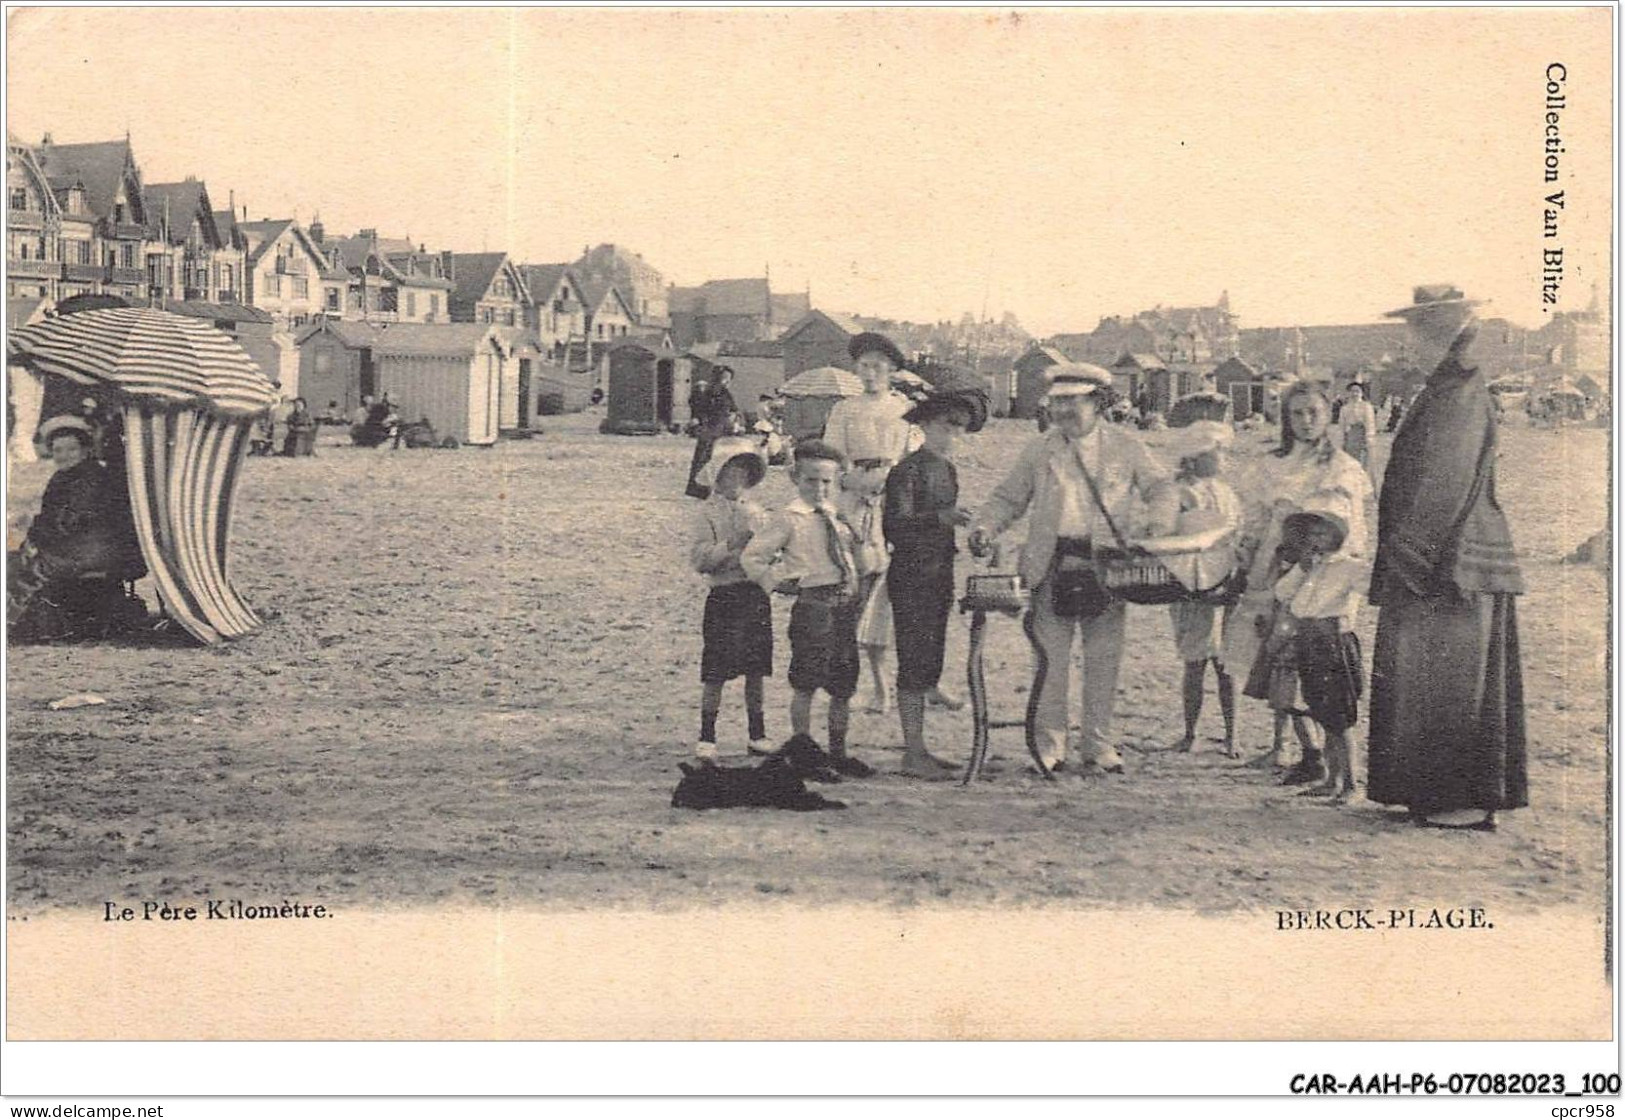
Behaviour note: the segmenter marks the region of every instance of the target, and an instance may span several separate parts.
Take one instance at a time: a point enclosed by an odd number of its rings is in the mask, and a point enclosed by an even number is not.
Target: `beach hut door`
[[[1230,392],[1232,400],[1232,416],[1237,421],[1245,419],[1252,414],[1254,410],[1252,406],[1252,386],[1244,382],[1235,382],[1230,385]]]
[[[486,397],[481,424],[481,441],[492,442],[497,438],[500,401],[500,358],[494,350],[486,354],[484,387]]]
[[[527,358],[519,358],[518,390],[519,394],[518,409],[518,428],[529,428],[532,397],[532,361]]]
[[[364,347],[360,352],[359,379],[361,396],[377,398],[377,382],[372,350]]]
[[[674,362],[670,359],[662,359],[657,362],[656,393],[656,418],[661,425],[670,425],[673,421],[674,389]]]

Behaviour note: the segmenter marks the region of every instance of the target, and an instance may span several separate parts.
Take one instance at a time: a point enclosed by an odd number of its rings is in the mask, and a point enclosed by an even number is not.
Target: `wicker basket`
[[[1234,601],[1236,591],[1233,530],[1222,527],[1199,533],[1126,542],[1122,548],[1096,546],[1093,556],[1101,583],[1112,596],[1140,605],[1163,605],[1179,602],[1204,602],[1218,604]]]
[[[1019,614],[1029,606],[1029,594],[1019,574],[980,574],[967,577],[965,593],[961,601],[961,610],[968,612],[977,611]]]

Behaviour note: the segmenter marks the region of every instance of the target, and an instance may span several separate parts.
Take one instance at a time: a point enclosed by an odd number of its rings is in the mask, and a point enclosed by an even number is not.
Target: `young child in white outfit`
[[[1287,517],[1282,532],[1296,542],[1299,562],[1275,584],[1276,598],[1290,618],[1299,683],[1310,718],[1324,728],[1327,781],[1303,791],[1302,796],[1327,796],[1342,804],[1358,797],[1349,732],[1357,724],[1364,680],[1361,646],[1354,627],[1370,574],[1366,564],[1340,551],[1348,535],[1349,499],[1339,492],[1323,492],[1308,499],[1300,511]]]
[[[1173,448],[1180,461],[1173,494],[1177,495],[1179,511],[1174,531],[1181,534],[1199,532],[1222,526],[1237,532],[1242,522],[1242,506],[1234,491],[1222,478],[1226,451],[1233,441],[1233,430],[1224,422],[1202,420],[1176,430]],[[1222,624],[1227,624],[1231,613],[1211,603],[1179,602],[1169,605],[1175,643],[1184,666],[1183,687],[1184,736],[1174,748],[1185,753],[1194,750],[1197,724],[1202,710],[1206,668],[1210,661],[1214,667],[1224,726],[1224,752],[1227,757],[1238,757],[1235,735],[1235,686],[1222,656]]]

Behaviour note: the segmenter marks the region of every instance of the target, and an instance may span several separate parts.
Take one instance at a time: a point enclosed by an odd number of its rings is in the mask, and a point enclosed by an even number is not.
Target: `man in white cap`
[[[1125,604],[1109,597],[1093,576],[1092,546],[1115,544],[1102,507],[1121,526],[1136,503],[1155,496],[1171,482],[1167,471],[1132,433],[1101,421],[1114,399],[1110,374],[1096,365],[1063,362],[1047,370],[1050,428],[1026,447],[1012,470],[973,519],[970,538],[971,551],[983,555],[999,533],[1026,513],[1030,519],[1019,573],[1032,590],[1034,634],[1049,666],[1040,687],[1035,724],[1044,760],[1051,770],[1065,763],[1068,747],[1071,648],[1075,633],[1081,632],[1083,649],[1083,761],[1107,772],[1122,772],[1123,762],[1110,736],[1125,624]]]

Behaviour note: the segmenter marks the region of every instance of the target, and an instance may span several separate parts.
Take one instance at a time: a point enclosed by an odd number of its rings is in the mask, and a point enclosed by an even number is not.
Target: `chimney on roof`
[[[229,209],[235,218],[236,213],[234,189],[228,190],[228,199]],[[246,221],[246,206],[245,204],[244,217]]]
[[[325,231],[324,227],[318,215],[314,217],[308,232],[313,241],[319,245],[323,244]]]
[[[41,144],[42,147],[51,145],[53,141],[51,133],[48,131],[43,134]]]
[[[359,236],[364,239],[371,241],[376,241],[378,236],[376,228],[367,228],[360,231]]]
[[[443,270],[445,278],[449,280],[455,280],[455,268],[453,258],[453,253],[449,250],[443,250],[440,255]]]

